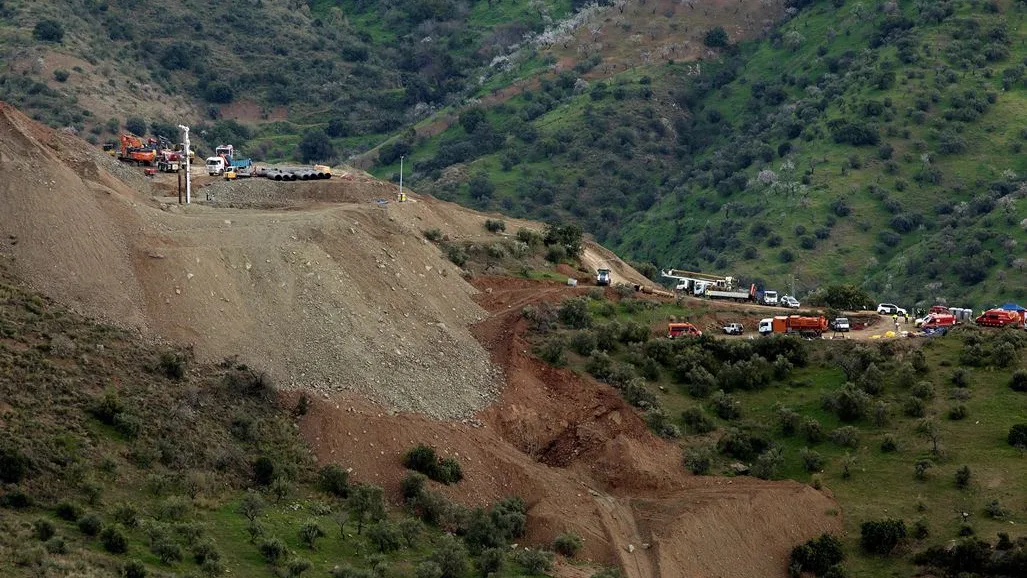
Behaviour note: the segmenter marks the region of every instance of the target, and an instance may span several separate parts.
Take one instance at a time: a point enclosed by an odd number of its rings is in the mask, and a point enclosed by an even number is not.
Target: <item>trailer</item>
[[[734,300],[740,302],[752,302],[756,300],[757,291],[753,283],[748,291],[736,291],[718,290],[710,288],[706,289],[704,296],[713,299],[725,299]]]
[[[728,276],[720,276],[674,269],[661,270],[662,277],[676,280],[675,291],[682,292],[687,292],[700,297],[709,289],[724,291],[730,291],[734,289],[735,278]]]

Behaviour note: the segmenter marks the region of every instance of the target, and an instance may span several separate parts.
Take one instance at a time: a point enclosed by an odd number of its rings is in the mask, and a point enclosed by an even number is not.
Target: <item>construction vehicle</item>
[[[750,302],[756,300],[757,290],[753,283],[748,291],[728,290],[716,289],[712,287],[707,287],[702,296],[713,299],[728,299],[743,302]]]
[[[702,331],[690,323],[684,322],[679,323],[668,323],[668,338],[672,339],[683,336],[688,337],[702,337]]]
[[[607,268],[601,268],[597,270],[596,283],[597,286],[607,286],[611,284],[611,270]]]
[[[729,277],[725,277],[681,270],[671,269],[661,271],[662,276],[668,278],[677,280],[675,287],[675,291],[680,292],[687,292],[697,296],[703,295],[708,289],[712,289],[722,291],[730,291],[734,289],[735,278]]]
[[[116,143],[106,143],[102,145],[103,151],[113,158],[117,158],[118,154],[118,147]]]
[[[251,159],[236,159],[235,154],[234,145],[219,145],[215,150],[215,156],[210,157],[205,160],[206,169],[209,175],[214,176],[221,176],[225,174],[228,169],[237,169],[250,167],[252,163]]]
[[[779,304],[778,295],[777,291],[769,290],[764,290],[758,297],[758,302],[764,305],[769,306],[776,306]]]
[[[118,159],[124,162],[128,162],[150,166],[155,162],[157,155],[157,151],[156,147],[150,144],[144,144],[140,138],[130,134],[122,134],[120,138],[120,146]]]
[[[767,335],[771,333],[797,334],[807,337],[818,337],[828,330],[828,323],[825,317],[821,316],[815,317],[807,317],[795,315],[789,316],[777,316],[761,320],[757,331],[762,335]]]
[[[161,149],[157,155],[156,165],[158,170],[162,172],[178,172],[182,167],[182,154],[169,149]]]

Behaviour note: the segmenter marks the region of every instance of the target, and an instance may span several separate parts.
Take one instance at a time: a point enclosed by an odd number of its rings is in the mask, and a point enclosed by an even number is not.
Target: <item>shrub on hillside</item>
[[[1027,424],[1017,424],[1010,428],[1007,438],[1007,442],[1012,446],[1027,449]]]
[[[718,26],[708,30],[705,34],[703,41],[706,46],[715,48],[719,48],[727,46],[729,42],[729,38],[727,33],[723,27]]]
[[[101,542],[106,550],[113,554],[121,554],[127,552],[128,546],[128,539],[121,527],[117,525],[105,527],[99,534]]]
[[[715,414],[719,416],[721,419],[730,420],[736,419],[740,417],[742,408],[740,401],[732,395],[726,393],[722,390],[718,390],[711,398],[711,404]]]
[[[844,560],[844,554],[841,543],[838,539],[831,535],[824,533],[819,538],[810,540],[804,544],[794,547],[791,553],[791,567],[800,573],[808,572],[816,576],[825,576],[830,569]]]
[[[683,453],[683,464],[695,475],[706,475],[710,473],[712,466],[712,452],[710,448],[706,446],[685,449]]]
[[[88,536],[95,536],[99,534],[103,527],[102,519],[97,514],[89,514],[82,517],[78,520],[77,525],[80,531]]]
[[[404,467],[422,473],[431,479],[447,485],[459,482],[462,478],[462,470],[459,463],[454,458],[439,458],[433,448],[422,443],[409,450],[404,456],[403,463]]]
[[[895,519],[883,519],[885,520],[868,521],[861,523],[861,546],[868,554],[889,555],[899,543],[907,537],[907,531],[904,521]]]
[[[38,22],[33,29],[33,38],[42,42],[47,42],[62,43],[65,32],[60,22],[50,19],[46,19]]]
[[[715,426],[710,419],[700,407],[696,406],[683,410],[681,414],[682,419],[689,431],[695,434],[702,434],[707,433],[713,430]]]
[[[581,537],[573,533],[566,533],[558,536],[554,539],[553,546],[554,551],[566,557],[573,557],[583,546],[583,541]]]
[[[503,232],[506,228],[506,222],[500,219],[486,219],[484,223],[484,228],[490,232],[495,233]]]
[[[435,228],[427,229],[422,231],[422,235],[429,241],[434,242],[440,242],[443,238],[443,234],[441,230],[437,227]]]
[[[1010,384],[1011,389],[1018,392],[1027,392],[1027,370],[1020,369],[1014,372],[1011,379]]]

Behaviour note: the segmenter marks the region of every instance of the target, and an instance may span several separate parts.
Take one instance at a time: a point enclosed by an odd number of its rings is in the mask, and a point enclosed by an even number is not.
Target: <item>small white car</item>
[[[903,316],[907,314],[906,310],[897,306],[897,305],[886,303],[882,303],[877,306],[877,313],[883,315],[892,315],[894,314]]]
[[[843,317],[835,318],[831,323],[831,330],[838,332],[846,332],[850,331],[850,324],[848,319]]]
[[[789,308],[796,309],[800,308],[800,302],[794,297],[789,295],[785,295],[780,298],[780,304],[785,307]]]

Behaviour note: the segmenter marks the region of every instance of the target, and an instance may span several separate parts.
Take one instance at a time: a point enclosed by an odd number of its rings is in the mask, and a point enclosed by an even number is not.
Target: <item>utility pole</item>
[[[401,161],[400,173],[399,190],[399,202],[405,202],[406,199],[403,190],[403,178],[404,168],[403,170],[404,163],[404,159],[405,155],[401,155],[400,159]]]
[[[186,204],[191,204],[191,175],[190,150],[189,126],[179,125],[178,127],[184,134],[184,148],[186,180]]]

